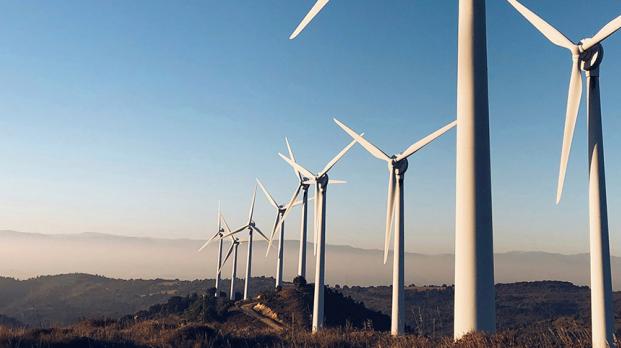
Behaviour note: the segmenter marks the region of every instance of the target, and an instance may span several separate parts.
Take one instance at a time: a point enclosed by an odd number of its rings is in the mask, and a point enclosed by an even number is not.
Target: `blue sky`
[[[230,224],[241,224],[247,212],[255,177],[260,177],[278,200],[285,201],[297,184],[291,170],[275,153],[286,150],[283,137],[288,135],[300,163],[317,171],[350,140],[330,119],[336,116],[388,152],[395,153],[455,118],[457,1],[332,1],[296,41],[286,39],[314,1],[308,0],[282,1],[38,1],[0,1],[0,130],[0,159],[0,228],[43,233],[93,232],[174,238],[201,238],[212,232],[219,198]],[[569,253],[588,251],[586,125],[583,102],[570,161],[562,205],[555,206],[555,191],[571,59],[567,51],[548,42],[504,1],[488,1],[488,48],[495,242],[497,250],[540,250]],[[455,163],[455,134],[454,130],[412,158],[406,180],[406,244],[409,251],[434,253],[453,251]],[[382,248],[387,174],[384,164],[356,146],[334,169],[332,177],[350,181],[347,185],[330,187],[328,201],[328,242],[371,248]],[[621,130],[620,78],[621,32],[606,41],[601,81],[612,249],[618,255],[621,202],[621,139],[615,135]],[[575,41],[590,36],[621,12],[620,1],[528,1],[523,2]],[[262,196],[258,196],[257,222],[268,230],[274,214]],[[288,225],[287,238],[297,239],[299,218],[295,213]]]

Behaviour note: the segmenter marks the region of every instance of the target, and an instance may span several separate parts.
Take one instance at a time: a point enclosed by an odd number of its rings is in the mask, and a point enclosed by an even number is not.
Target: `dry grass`
[[[434,338],[412,335],[394,338],[386,332],[378,332],[373,330],[327,329],[318,334],[312,334],[305,331],[289,331],[279,335],[267,330],[243,330],[235,334],[223,332],[218,328],[208,324],[184,323],[173,318],[163,321],[149,320],[137,322],[129,325],[122,325],[114,321],[86,321],[65,328],[45,329],[21,329],[0,327],[0,347],[35,348],[77,347],[107,348],[126,347],[188,348],[211,347],[355,347],[419,347],[423,348],[432,347],[446,348],[453,347],[473,348],[484,347],[590,347],[590,334],[588,330],[572,321],[555,322],[520,330],[509,330],[493,335],[472,334],[455,343],[450,337]]]

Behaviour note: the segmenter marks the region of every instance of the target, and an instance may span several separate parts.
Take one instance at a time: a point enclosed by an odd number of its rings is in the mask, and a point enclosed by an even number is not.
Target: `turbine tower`
[[[594,36],[575,43],[516,0],[507,0],[510,4],[554,44],[570,50],[572,57],[572,70],[569,87],[566,115],[556,200],[558,205],[561,198],[570,151],[582,93],[582,77],[581,70],[585,72],[587,83],[587,108],[589,171],[589,210],[591,299],[592,343],[593,347],[614,347],[614,314],[613,310],[607,208],[604,160],[604,149],[602,129],[599,81],[599,68],[603,58],[603,48],[601,42],[621,28],[621,16],[617,17],[605,26]]]
[[[334,119],[337,124],[373,156],[388,163],[389,176],[387,206],[385,236],[384,263],[387,262],[392,225],[394,219],[396,229],[393,250],[394,257],[393,268],[391,331],[392,336],[404,334],[404,243],[404,194],[403,187],[405,174],[408,168],[408,157],[412,155],[455,126],[457,121],[452,122],[410,146],[403,153],[390,156],[338,120]]]
[[[268,240],[269,242],[267,250],[266,255],[269,254],[270,249],[272,241],[276,231],[277,227],[280,226],[280,233],[279,238],[278,253],[276,273],[276,277],[275,288],[282,286],[284,253],[284,234],[285,230],[283,217],[287,206],[280,205],[276,202],[272,196],[258,178],[256,180],[258,184],[264,193],[269,203],[275,208],[277,213],[276,218],[272,232],[270,237]],[[291,206],[296,206],[302,204],[302,201],[298,201]],[[283,222],[281,223],[281,219]]]
[[[315,183],[315,225],[314,238],[315,244],[314,249],[317,256],[316,260],[313,311],[312,331],[317,332],[323,327],[324,321],[324,285],[325,263],[325,214],[327,189],[329,183],[344,183],[341,181],[331,181],[328,176],[328,173],[331,169],[349,150],[356,142],[355,140],[350,143],[327,164],[321,172],[314,174],[289,158],[279,153],[279,156],[282,158],[306,178],[305,182],[309,184]],[[299,187],[288,206],[282,219],[279,223],[284,221],[300,191]]]
[[[204,248],[208,246],[213,239],[219,238],[219,243],[217,257],[217,262],[215,284],[215,297],[219,297],[220,283],[221,277],[218,271],[221,266],[222,256],[222,250],[223,242],[222,237],[225,231],[222,225],[222,221],[223,217],[221,213],[221,204],[219,200],[218,203],[217,231],[212,237],[199,248],[198,252],[201,252]]]
[[[248,237],[247,241],[248,245],[247,255],[246,272],[244,286],[244,295],[243,299],[246,300],[249,298],[249,283],[251,276],[252,253],[253,237],[253,232],[256,231],[267,241],[268,239],[256,225],[253,219],[254,208],[255,204],[256,196],[256,185],[255,187],[252,198],[249,215],[248,222],[247,224],[223,236],[222,238],[225,238],[229,236],[232,236],[245,230],[249,231],[248,232]],[[235,248],[235,254],[237,251]]]
[[[489,126],[489,114],[488,99],[485,0],[459,0],[457,90],[457,119],[459,124],[456,140],[456,205],[454,338],[458,339],[470,332],[476,331],[495,332],[496,326],[494,278],[493,239]],[[318,0],[289,38],[294,39],[329,1]]]

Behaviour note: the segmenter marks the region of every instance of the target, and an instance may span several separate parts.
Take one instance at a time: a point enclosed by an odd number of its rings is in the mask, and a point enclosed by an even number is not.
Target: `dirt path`
[[[269,327],[281,333],[284,329],[284,326],[280,323],[255,311],[252,307],[257,303],[247,303],[249,304],[244,304],[239,307],[243,313],[253,318],[257,319]]]

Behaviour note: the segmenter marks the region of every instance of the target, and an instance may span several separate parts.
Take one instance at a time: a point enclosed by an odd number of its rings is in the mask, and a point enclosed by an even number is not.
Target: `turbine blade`
[[[318,0],[296,28],[289,38],[291,40],[296,38],[312,20],[322,9],[330,0]]]
[[[342,180],[329,179],[329,184],[346,184],[347,182],[348,181]]]
[[[277,203],[271,195],[260,181],[258,178],[256,180],[259,186],[262,190],[270,204],[275,208],[277,209],[279,208]]]
[[[386,224],[385,237],[384,260],[384,264],[386,264],[388,256],[389,248],[391,237],[392,225],[394,214],[395,190],[395,179],[394,170],[391,165],[390,169],[389,178],[388,192],[387,203]]]
[[[608,37],[621,28],[621,16],[618,16],[606,25],[595,35],[592,38],[583,40],[583,49],[586,50],[608,38]]]
[[[457,121],[455,120],[447,125],[432,133],[409,147],[401,154],[396,157],[396,160],[399,161],[403,159],[408,157],[424,147],[457,125]]]
[[[221,224],[221,202],[219,199],[218,204],[218,214],[217,221],[218,231],[220,231],[222,227]]]
[[[201,252],[204,248],[208,246],[212,240],[219,236],[220,232],[218,231],[208,240],[204,243],[198,251],[199,252]]]
[[[198,250],[198,252],[201,252],[204,248],[208,246],[208,245],[211,240],[210,238],[210,240],[204,243]]]
[[[231,230],[228,224],[225,219],[224,215],[221,215],[221,218],[225,228],[225,231],[229,233],[231,232]]]
[[[289,138],[285,137],[286,144],[288,149],[289,157],[293,162],[297,162],[296,161],[294,154],[288,141],[288,139]],[[301,180],[303,179],[301,173],[294,167],[293,169],[295,173],[299,180]]]
[[[252,228],[256,231],[267,241],[269,240],[263,232],[262,232],[256,225]]]
[[[250,226],[248,225],[246,225],[242,227],[237,229],[237,230],[231,232],[222,236],[221,238],[225,238],[231,236],[232,236],[244,230]]]
[[[226,262],[229,258],[234,248],[235,244],[236,243],[231,243],[231,245],[227,252],[227,253],[223,261],[218,269],[217,273],[219,274],[220,273],[222,268],[225,264]]]
[[[249,215],[248,223],[249,225],[252,221],[252,220],[254,209],[256,198],[256,184],[254,190],[252,198],[252,200],[250,208]]]
[[[562,194],[566,171],[574,133],[582,92],[582,78],[579,65],[578,57],[574,56],[569,88],[564,132],[559,175],[557,190],[557,204],[561,201]]]
[[[566,48],[570,50],[575,50],[576,45],[563,34],[541,18],[536,14],[527,8],[516,0],[507,0],[512,6],[536,28],[547,38],[553,43],[559,46]]]
[[[351,142],[329,162],[318,176],[320,177],[327,173],[357,142],[358,141],[354,140]]]
[[[340,127],[355,140],[364,148],[375,157],[381,160],[389,161],[391,160],[390,156],[389,156],[376,146],[371,143],[344,124],[335,118],[334,117],[334,122]]]
[[[297,163],[288,158],[280,153],[278,153],[279,156],[295,169],[296,169],[309,178],[315,178],[315,175]]]
[[[275,233],[277,227],[279,222],[280,216],[280,212],[278,212],[277,215],[272,231],[272,232],[268,241],[268,245],[266,253],[266,257],[268,256],[271,248],[272,243]]]

